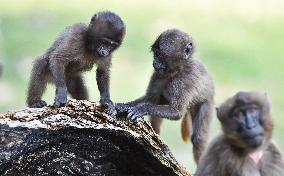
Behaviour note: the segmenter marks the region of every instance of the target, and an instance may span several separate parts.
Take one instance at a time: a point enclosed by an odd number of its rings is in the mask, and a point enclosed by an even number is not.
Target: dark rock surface
[[[190,175],[175,159],[168,148],[154,132],[149,123],[144,121],[136,125],[122,118],[113,118],[104,113],[102,109],[95,103],[91,103],[87,101],[81,101],[71,100],[66,107],[59,108],[55,109],[50,107],[39,109],[28,109],[16,112],[0,115],[0,175],[94,175],[98,176],[103,175],[109,176],[114,175],[120,176],[137,175],[145,176],[158,175],[164,176],[171,175]]]

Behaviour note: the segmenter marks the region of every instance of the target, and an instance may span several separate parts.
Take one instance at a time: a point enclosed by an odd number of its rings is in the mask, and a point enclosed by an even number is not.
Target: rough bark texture
[[[56,108],[49,107],[38,109],[29,109],[0,115],[0,175],[94,175],[98,176],[103,175],[114,175],[118,176],[137,175],[145,176],[158,175],[164,176],[171,175],[190,175],[175,159],[169,149],[155,133],[148,122],[143,121],[136,125],[122,118],[115,118],[108,116],[98,104],[85,101],[70,100],[66,107]]]

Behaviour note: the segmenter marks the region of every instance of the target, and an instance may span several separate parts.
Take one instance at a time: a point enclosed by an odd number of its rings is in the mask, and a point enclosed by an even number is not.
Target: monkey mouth
[[[264,140],[264,134],[262,133],[258,133],[260,134],[245,136],[243,137],[244,141],[249,145],[249,147],[253,148],[257,148],[257,147],[261,146]]]
[[[264,140],[264,137],[259,135],[260,136],[257,136],[248,140],[248,145],[253,148],[257,148],[257,147],[261,146]]]

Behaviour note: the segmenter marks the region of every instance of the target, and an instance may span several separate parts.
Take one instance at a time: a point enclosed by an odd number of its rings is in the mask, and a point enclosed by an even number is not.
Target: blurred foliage
[[[214,78],[216,86],[216,107],[229,96],[240,90],[258,90],[267,93],[271,98],[275,123],[275,139],[283,150],[284,148],[284,122],[281,118],[284,114],[284,73],[283,69],[284,63],[284,0],[272,0],[230,1],[220,0],[212,1],[208,0],[192,1],[183,0],[179,1],[162,0],[150,1],[113,0],[109,1],[80,0],[59,1],[53,0],[0,0],[0,61],[5,67],[0,82],[0,112],[25,108],[25,100],[27,85],[32,64],[35,57],[43,53],[51,44],[59,33],[67,26],[77,22],[84,22],[88,23],[92,15],[98,11],[107,10],[113,11],[120,15],[125,22],[127,27],[126,38],[121,48],[114,54],[112,71],[111,88],[112,99],[116,102],[123,102],[132,100],[144,94],[152,71],[152,55],[150,51],[150,46],[159,34],[167,28],[178,28],[191,34],[197,44],[196,58],[200,58],[207,67]],[[196,168],[191,153],[191,145],[182,144],[180,133],[180,122],[173,122],[165,121],[162,130],[162,137],[169,145],[178,159],[192,171]],[[95,70],[85,74],[92,101],[98,101],[98,92],[95,79]],[[49,86],[43,98],[52,104],[54,96],[54,86]],[[219,124],[214,116],[211,137],[216,136],[219,130]]]

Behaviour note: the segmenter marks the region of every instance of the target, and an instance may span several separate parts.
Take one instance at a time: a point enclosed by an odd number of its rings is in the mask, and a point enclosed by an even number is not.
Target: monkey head
[[[220,121],[221,122],[225,137],[229,143],[236,147],[244,149],[253,150],[259,147],[268,142],[271,137],[272,130],[273,126],[271,117],[270,112],[270,104],[268,99],[266,95],[256,92],[238,92],[237,94],[230,98],[221,105],[217,110],[217,116]]]
[[[93,16],[89,25],[86,37],[87,45],[86,43],[87,50],[94,54],[98,57],[105,57],[109,56],[112,52],[120,46],[124,37],[125,31],[125,27],[124,23],[121,18],[117,15],[111,12],[99,12]]]
[[[169,29],[171,30],[167,30],[161,34],[160,35],[154,43],[151,48],[152,53],[153,51],[154,58],[153,62],[153,66],[156,72],[160,73],[171,72],[175,70],[179,67],[183,65],[182,63],[184,62],[188,62],[190,60],[194,50],[194,46],[192,38],[188,34],[177,29]]]

